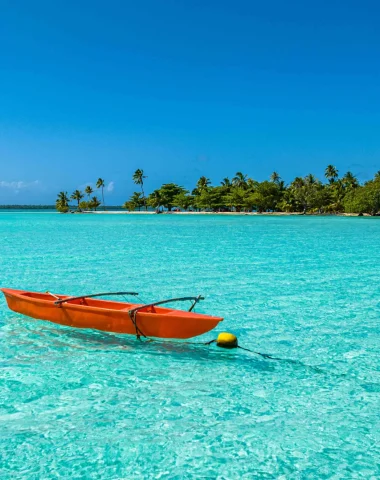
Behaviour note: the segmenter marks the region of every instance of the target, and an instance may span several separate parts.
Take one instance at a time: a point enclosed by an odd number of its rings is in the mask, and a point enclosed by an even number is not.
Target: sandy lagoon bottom
[[[380,220],[376,218],[337,218],[222,216],[67,215],[28,213],[0,213],[1,277],[3,286],[76,294],[106,290],[132,289],[140,292],[144,300],[203,293],[207,299],[198,311],[219,314],[226,318],[217,331],[203,336],[200,341],[210,340],[221,330],[236,332],[242,345],[280,357],[282,361],[269,361],[242,351],[224,351],[213,347],[155,342],[141,345],[132,338],[89,331],[78,331],[24,317],[8,311],[2,298],[0,305],[1,366],[0,377],[0,478],[80,478],[93,479],[148,478],[335,478],[379,478],[380,356],[379,302],[380,268],[376,255],[379,248]]]

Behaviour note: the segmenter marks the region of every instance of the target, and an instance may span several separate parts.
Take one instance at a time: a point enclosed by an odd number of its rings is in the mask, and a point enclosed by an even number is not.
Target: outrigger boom
[[[134,292],[106,292],[104,293],[99,293],[86,295],[69,297],[62,299],[57,300],[54,304],[57,305],[74,300],[89,298],[99,297],[104,296],[128,295],[134,296],[138,296],[138,293]],[[46,292],[54,296],[58,299],[59,297],[54,295],[49,292]]]

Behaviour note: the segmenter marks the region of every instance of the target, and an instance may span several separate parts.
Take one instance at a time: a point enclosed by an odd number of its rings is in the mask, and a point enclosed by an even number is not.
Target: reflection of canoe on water
[[[223,318],[191,312],[197,302],[203,299],[203,297],[189,297],[167,300],[147,305],[97,299],[93,298],[108,295],[138,295],[133,292],[124,292],[108,293],[71,297],[63,295],[54,295],[50,293],[41,293],[3,288],[1,289],[5,296],[10,310],[38,319],[46,320],[63,325],[80,328],[88,328],[111,332],[141,335],[149,337],[186,339],[197,336],[212,330]],[[189,311],[176,310],[159,306],[170,302],[188,300],[193,302]]]

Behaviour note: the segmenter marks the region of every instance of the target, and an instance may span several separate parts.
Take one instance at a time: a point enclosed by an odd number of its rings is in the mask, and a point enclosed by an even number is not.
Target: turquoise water
[[[0,269],[2,286],[70,294],[131,289],[140,292],[145,302],[175,296],[205,294],[206,300],[198,310],[226,317],[221,326],[201,338],[205,341],[214,338],[223,329],[237,334],[241,345],[284,359],[270,361],[242,350],[226,351],[213,347],[159,342],[140,344],[132,338],[92,331],[76,330],[26,318],[8,310],[2,297],[0,301],[0,478],[40,479],[61,478],[112,479],[151,478],[246,478],[317,479],[379,478],[380,444],[380,218],[177,216],[60,215],[52,213],[0,213]]]

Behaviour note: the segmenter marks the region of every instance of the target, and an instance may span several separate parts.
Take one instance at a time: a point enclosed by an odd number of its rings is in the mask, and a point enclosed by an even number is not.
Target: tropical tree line
[[[56,201],[56,209],[62,213],[66,213],[70,211],[70,199],[77,203],[76,207],[77,211],[90,210],[95,210],[102,205],[105,210],[104,193],[105,182],[103,178],[99,178],[96,183],[96,189],[101,190],[102,201],[96,196],[90,197],[94,192],[93,188],[88,184],[83,192],[77,189],[69,196],[67,192],[63,191],[59,192]]]
[[[233,178],[224,178],[219,185],[212,186],[210,179],[204,176],[200,177],[194,189],[190,191],[174,183],[165,184],[145,197],[143,186],[145,176],[142,170],[136,171],[133,177],[134,182],[141,186],[141,191],[133,193],[129,200],[124,203],[123,208],[132,211],[150,207],[158,212],[164,209],[171,211],[174,207],[187,211],[202,211],[271,212],[333,213],[366,213],[374,215],[380,212],[380,171],[377,172],[372,180],[361,184],[353,173],[349,171],[340,177],[336,166],[328,165],[324,173],[324,182],[312,174],[301,177],[297,177],[288,185],[283,181],[278,172],[273,172],[268,180],[259,182],[238,171]]]
[[[99,177],[96,184],[96,189],[101,190],[102,201],[101,202],[97,196],[90,197],[94,192],[93,188],[89,185],[86,186],[83,192],[77,189],[69,196],[67,192],[63,191],[59,192],[56,201],[56,209],[62,213],[66,213],[70,211],[70,200],[76,201],[76,209],[78,212],[92,210],[96,211],[102,204],[104,211],[105,209],[104,191],[105,185],[105,180]],[[144,186],[144,181],[146,177],[142,169],[137,169],[134,173],[132,178],[134,183],[140,186],[141,192],[137,193],[134,193],[134,198],[138,195],[139,201],[139,208],[144,205],[147,210],[148,204],[145,197]],[[84,200],[85,196],[88,197]]]
[[[202,176],[191,191],[174,183],[166,183],[146,196],[143,183],[147,177],[142,169],[137,169],[132,176],[134,184],[140,186],[140,191],[135,191],[121,207],[130,211],[152,208],[159,212],[165,209],[171,211],[175,208],[187,211],[198,211],[275,212],[326,213],[367,213],[376,216],[380,211],[380,170],[375,174],[373,179],[362,184],[350,170],[340,177],[336,166],[328,165],[324,173],[324,181],[320,180],[312,174],[295,178],[291,183],[285,184],[278,172],[273,172],[268,180],[259,182],[238,171],[233,178],[224,178],[219,185],[213,186],[209,178]],[[87,186],[83,192],[75,190],[69,198],[67,192],[60,192],[56,201],[56,209],[62,213],[70,210],[69,201],[75,200],[77,211],[96,210],[101,204],[105,210],[104,191],[105,181],[99,177],[95,187],[101,191],[102,202],[96,196],[90,197],[94,192],[91,186]]]

